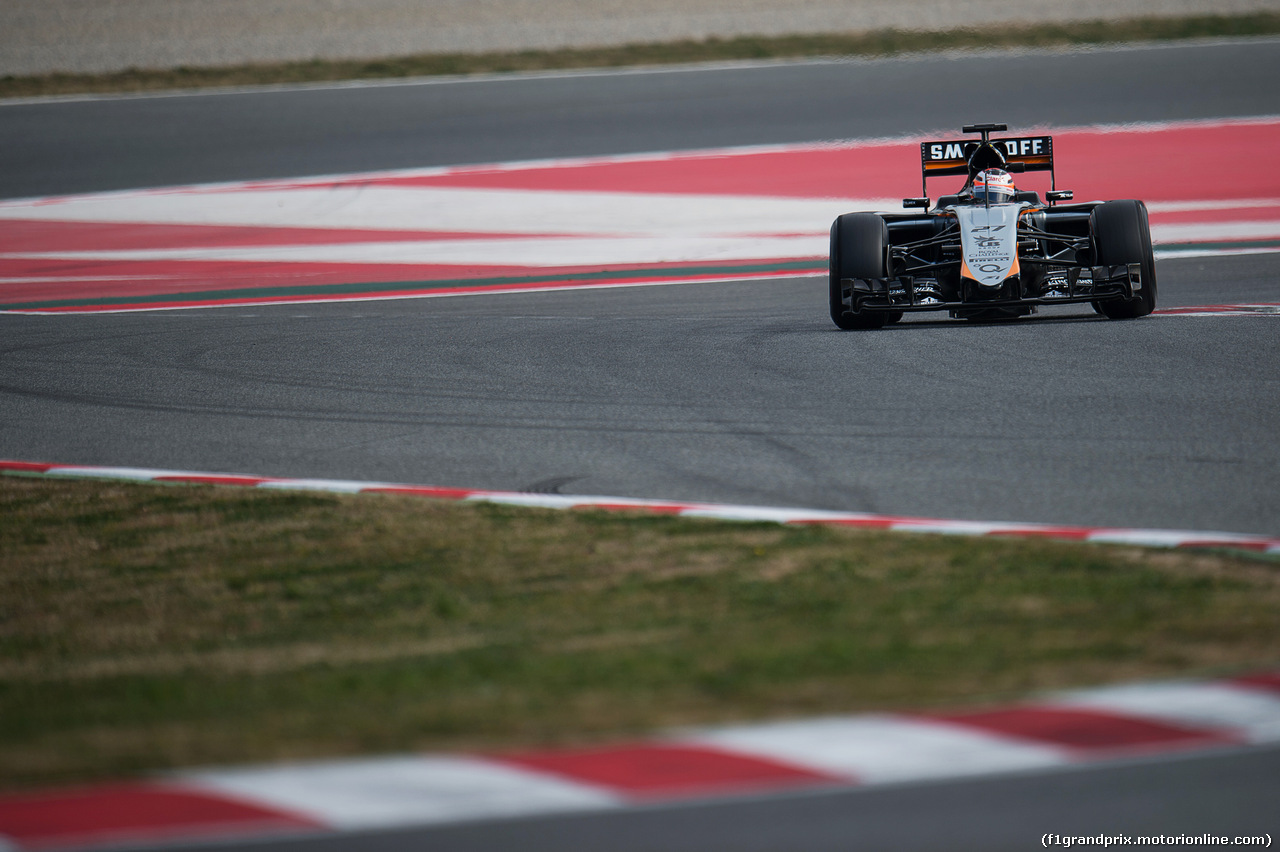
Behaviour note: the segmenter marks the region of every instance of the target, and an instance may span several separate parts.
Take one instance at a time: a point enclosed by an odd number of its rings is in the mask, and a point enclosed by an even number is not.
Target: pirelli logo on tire
[[[971,140],[956,140],[929,141],[921,143],[922,166],[926,175],[966,174],[969,159],[981,143]],[[1032,136],[1011,138],[991,139],[989,144],[1001,152],[1009,163],[1022,163],[1028,171],[1053,169],[1053,145],[1051,136]]]

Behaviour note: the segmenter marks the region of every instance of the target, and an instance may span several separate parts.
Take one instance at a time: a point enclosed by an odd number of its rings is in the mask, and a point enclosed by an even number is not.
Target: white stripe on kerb
[[[172,477],[215,476],[219,474],[204,474],[153,469],[142,469],[122,467],[64,466],[55,466],[46,471],[47,476],[63,476],[73,478],[100,478],[145,481],[153,481],[161,478]]]
[[[820,771],[869,784],[961,776],[1053,766],[1069,762],[1065,751],[1051,746],[1026,743],[952,725],[902,717],[872,715],[831,718],[720,729],[691,737],[690,741]]]
[[[261,483],[256,487],[266,489],[293,490],[307,490],[340,493],[359,493],[367,489],[383,487],[376,483],[366,483],[337,480],[315,479],[299,479],[297,480],[269,480]]]
[[[1204,222],[1196,223],[1174,224],[1151,223],[1150,228],[1152,240],[1157,243],[1184,243],[1196,241],[1219,241],[1236,242],[1255,239],[1269,239],[1280,238],[1280,220],[1259,221]]]
[[[1280,742],[1280,697],[1227,683],[1175,683],[1131,684],[1070,692],[1050,697],[1045,700],[1056,706],[1074,707],[1155,719],[1184,726],[1213,729],[1231,734],[1250,742]]]
[[[213,192],[194,190],[157,194],[105,195],[53,200],[36,205],[0,204],[0,219],[247,226],[286,228],[319,228],[440,231],[447,232],[586,235],[712,236],[825,231],[833,218],[850,209],[877,209],[889,203],[887,199],[799,199],[745,196],[612,192],[590,192],[433,187],[342,186],[327,188],[294,188]]]
[[[345,830],[439,823],[466,819],[607,808],[617,806],[621,801],[609,792],[549,776],[474,758],[441,756],[413,756],[186,773],[178,776],[182,785],[240,798],[308,817],[331,827]]]
[[[1087,540],[1094,543],[1135,544],[1143,546],[1169,548],[1178,547],[1188,542],[1204,541],[1245,543],[1254,538],[1250,536],[1210,531],[1201,532],[1166,530],[1123,529],[1096,529],[1087,535]]]

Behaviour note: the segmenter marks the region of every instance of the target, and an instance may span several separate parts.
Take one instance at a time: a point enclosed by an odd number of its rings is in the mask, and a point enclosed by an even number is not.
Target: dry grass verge
[[[669,725],[1004,700],[1037,690],[1133,678],[1215,673],[1274,664],[1280,657],[1280,565],[1277,560],[1032,541],[964,539],[587,511],[561,512],[396,497],[0,477],[0,786],[11,788],[64,783],[173,767],[393,751],[530,745],[629,736]]]

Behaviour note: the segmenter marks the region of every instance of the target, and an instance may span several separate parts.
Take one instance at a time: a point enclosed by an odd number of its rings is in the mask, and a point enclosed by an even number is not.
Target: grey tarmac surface
[[[25,460],[386,481],[507,490],[543,490],[553,481],[566,493],[805,507],[968,519],[1280,533],[1280,446],[1280,350],[1276,317],[1155,317],[1132,322],[1104,321],[1085,308],[1055,308],[1028,322],[978,325],[922,317],[873,333],[840,333],[826,316],[824,280],[790,280],[305,306],[66,317],[0,316],[0,456]],[[1276,300],[1277,255],[1160,263],[1163,305]]]
[[[1131,323],[1101,322],[1087,308],[1070,318],[981,326],[914,320],[876,334],[840,334],[830,325],[820,279],[567,293],[81,317],[0,317],[0,455],[31,460],[393,481],[508,490],[541,489],[554,479],[564,492],[813,507],[975,519],[1280,532],[1277,488],[1280,350],[1269,318],[1154,318]],[[945,98],[1004,89],[999,113],[1014,125],[1280,114],[1280,40],[1091,51],[923,57],[852,63],[787,63],[726,69],[502,79],[387,87],[95,100],[0,107],[0,146],[29,167],[0,176],[10,194],[40,193],[446,163],[454,158],[497,159],[899,134],[995,116],[985,99]],[[1161,305],[1280,300],[1275,255],[1160,262]],[[1075,165],[1062,153],[1059,174],[1065,186]]]

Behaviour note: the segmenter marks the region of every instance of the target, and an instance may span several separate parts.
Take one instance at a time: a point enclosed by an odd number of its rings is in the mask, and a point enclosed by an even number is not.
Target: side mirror
[[[1069,201],[1074,199],[1074,192],[1066,189],[1061,191],[1051,191],[1045,195],[1050,204],[1053,204],[1062,201]]]
[[[926,197],[920,198],[909,198],[903,199],[903,208],[922,208],[927,209],[930,204],[930,199]]]
[[[1004,170],[1010,173],[1022,173],[1026,171],[1026,164],[1019,162],[1011,162],[1004,165]]]

